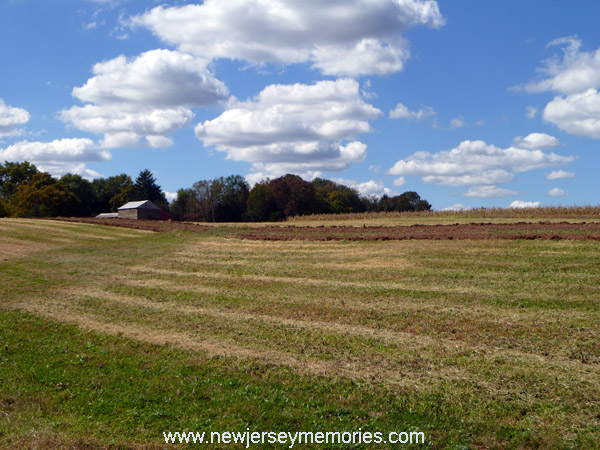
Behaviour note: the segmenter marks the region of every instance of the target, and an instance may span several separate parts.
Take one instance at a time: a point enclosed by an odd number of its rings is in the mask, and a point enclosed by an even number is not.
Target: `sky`
[[[1,0],[0,5],[0,161],[29,161],[56,177],[73,172],[90,179],[126,173],[134,177],[143,169],[151,169],[168,197],[200,180],[241,173],[251,184],[293,172],[308,180],[322,176],[351,186],[364,195],[392,195],[415,190],[437,210],[494,207],[597,205],[600,188],[600,38],[598,1],[430,0],[217,0],[194,1],[80,0]]]

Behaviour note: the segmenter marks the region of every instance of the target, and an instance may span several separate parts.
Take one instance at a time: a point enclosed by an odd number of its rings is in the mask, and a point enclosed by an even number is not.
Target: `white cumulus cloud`
[[[472,187],[465,191],[463,195],[469,197],[488,198],[492,198],[503,197],[517,194],[517,192],[509,189],[496,186],[475,186],[477,187]]]
[[[165,191],[163,191],[163,193],[169,203],[173,202],[177,197],[177,193]]]
[[[352,185],[351,187],[355,188],[361,195],[368,196],[373,196],[380,197],[384,195],[393,196],[397,193],[384,186],[383,181],[379,180],[369,180],[369,181]]]
[[[52,175],[59,176],[69,172],[92,178],[100,175],[96,172],[87,168],[85,163],[111,160],[111,155],[108,151],[99,149],[93,140],[78,138],[56,140],[49,142],[37,142],[21,141],[0,150],[0,160],[19,161],[29,161],[36,165],[41,170],[50,172]]]
[[[395,179],[394,178],[393,184],[394,186],[399,187],[403,186],[406,184],[406,180],[404,177],[400,177]]]
[[[94,179],[103,177],[103,175],[96,171],[88,168],[85,163],[75,163],[63,162],[57,161],[59,162],[43,162],[35,165],[42,171],[47,172],[56,177],[60,177],[68,173],[73,174],[77,174],[90,181]]]
[[[515,145],[521,147],[529,149],[546,149],[555,148],[559,146],[560,142],[556,137],[543,133],[532,133],[524,138],[520,136],[514,139]]]
[[[453,205],[443,208],[440,211],[454,212],[465,211],[471,210],[472,208],[463,204],[453,204]]]
[[[22,125],[28,122],[30,118],[28,111],[22,108],[14,107],[7,105],[0,97],[0,137],[11,136],[19,133],[18,126]]]
[[[465,120],[462,116],[458,116],[460,117],[454,118],[450,121],[450,129],[455,129],[462,128],[466,124]]]
[[[201,60],[190,55],[174,51],[157,49],[149,51],[129,60],[123,55],[111,60],[95,64],[93,68],[94,77],[89,79],[84,85],[73,89],[73,96],[84,102],[98,104],[117,104],[134,108],[141,106],[147,107],[208,106],[228,97],[229,93],[225,85],[211,74]]]
[[[81,130],[98,134],[105,134],[101,144],[106,148],[125,147],[132,147],[138,145],[141,139],[145,138],[145,143],[151,147],[172,145],[170,139],[165,136],[173,133],[185,126],[190,124],[194,114],[190,109],[183,107],[164,109],[151,109],[145,110],[141,107],[139,111],[127,111],[122,109],[117,105],[106,105],[102,106],[86,105],[82,107],[75,106],[61,113],[62,119],[71,123],[77,128]]]
[[[165,42],[178,47],[181,51],[193,54],[208,61],[220,58],[246,61],[252,64],[274,63],[279,64],[308,63],[328,75],[343,75],[388,74],[400,71],[409,55],[408,44],[402,36],[403,32],[413,27],[422,25],[437,28],[445,23],[435,0],[331,0],[324,4],[318,0],[297,1],[293,0],[207,0],[200,4],[167,7],[160,6],[131,19],[132,25],[146,27]]]
[[[9,146],[0,150],[0,159],[4,159],[13,161],[20,160],[26,160],[34,162],[47,161],[104,161],[110,159],[110,153],[106,151],[97,149],[93,141],[89,139],[71,138],[73,139],[65,139],[55,140],[51,142],[36,142],[22,141]]]
[[[543,75],[541,80],[534,81],[519,87],[531,93],[550,91],[558,93],[556,97],[545,106],[543,113],[543,120],[554,124],[561,129],[571,134],[600,139],[600,94],[598,90],[600,86],[600,48],[592,51],[581,51],[582,41],[575,36],[558,38],[550,43],[548,47],[558,47],[562,49],[562,55],[555,55],[544,62],[544,66],[537,70]]]
[[[140,141],[152,147],[163,147],[173,144],[167,136],[190,124],[194,115],[191,108],[214,105],[228,97],[228,89],[207,70],[203,61],[191,55],[169,50],[151,50],[131,59],[121,56],[95,65],[93,69],[94,76],[82,86],[73,89],[73,95],[86,104],[82,106],[75,106],[61,112],[62,119],[81,130],[104,135],[102,145],[106,148],[138,145]]]
[[[386,187],[382,180],[370,180],[366,182],[359,182],[355,180],[351,179],[337,178],[332,178],[332,181],[352,188],[358,191],[360,195],[367,196],[373,196],[380,197],[384,195],[392,196],[397,195],[397,193]]]
[[[550,102],[546,106],[543,113],[543,119],[556,125],[561,129],[571,134],[590,137],[600,139],[600,94],[597,89],[591,88],[583,93],[572,94],[565,97],[557,96]]]
[[[526,117],[530,119],[532,119],[536,117],[538,113],[538,107],[528,106],[526,108]]]
[[[250,180],[265,176],[274,177],[290,172],[299,174],[306,178],[314,178],[324,171],[337,171],[346,169],[350,164],[362,161],[366,155],[366,145],[355,140],[357,134],[372,131],[368,121],[381,115],[381,111],[360,99],[358,82],[348,79],[339,79],[335,81],[322,81],[312,85],[297,84],[268,86],[253,99],[242,102],[232,102],[227,110],[218,117],[199,124],[195,127],[196,136],[206,145],[226,153],[228,159],[250,162],[256,175],[250,176]]]
[[[554,197],[560,196],[564,196],[569,195],[565,191],[559,188],[553,188],[548,191],[547,194]]]
[[[515,144],[508,148],[502,148],[487,144],[483,141],[463,141],[455,148],[449,151],[442,151],[437,153],[417,152],[407,158],[399,160],[387,173],[394,175],[409,176],[420,176],[426,183],[454,186],[473,186],[494,185],[511,182],[514,178],[514,173],[524,172],[540,168],[566,164],[574,160],[574,156],[563,156],[545,151],[546,146],[552,141],[551,136],[538,134],[532,134],[524,138],[519,138]],[[536,143],[542,145],[542,148],[530,148]]]
[[[437,114],[431,107],[427,106],[422,108],[417,111],[410,111],[406,106],[399,102],[394,109],[389,112],[390,118],[395,119],[399,118],[404,119],[411,120],[415,120],[419,121],[425,118]]]
[[[561,170],[552,171],[546,176],[546,180],[555,180],[562,179],[575,178],[575,173],[573,172],[569,172],[561,169]]]
[[[510,208],[514,208],[518,209],[527,208],[536,208],[541,206],[541,203],[538,201],[530,202],[532,201],[527,201],[515,200],[507,207]]]
[[[537,70],[546,78],[538,81],[533,81],[523,86],[524,90],[534,93],[548,91],[554,91],[563,94],[571,94],[581,92],[591,88],[600,87],[600,48],[589,52],[581,51],[582,43],[580,39],[575,36],[570,36],[556,39],[549,43],[547,47],[558,47],[562,49],[562,58],[557,54],[545,61],[543,67]]]

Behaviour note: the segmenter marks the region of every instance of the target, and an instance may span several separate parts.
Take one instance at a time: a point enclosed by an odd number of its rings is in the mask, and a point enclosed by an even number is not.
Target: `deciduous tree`
[[[73,216],[79,216],[83,217],[92,215],[96,200],[91,182],[76,174],[66,174],[60,178],[58,182],[63,190],[73,193],[80,201],[80,209],[74,212]]]
[[[198,207],[194,191],[193,189],[178,189],[176,199],[171,203],[170,210],[171,213],[176,220],[200,220],[200,216],[198,211]]]
[[[29,162],[25,161],[20,163],[5,161],[4,165],[0,164],[0,202],[2,205],[0,214],[9,215],[13,212],[14,206],[12,201],[12,197],[20,183],[27,181],[31,181],[33,177],[38,171],[37,167]]]
[[[15,215],[18,217],[52,217],[61,215],[66,216],[71,216],[77,212],[81,206],[81,202],[74,194],[63,189],[53,177],[48,173],[42,172],[37,172],[30,181],[24,181],[19,184],[14,195],[15,197]]]
[[[132,186],[133,184],[131,177],[125,174],[121,174],[112,177],[96,179],[92,181],[92,185],[94,192],[95,199],[96,199],[93,213],[96,214],[111,211],[115,212],[120,205],[113,201],[114,207],[111,204],[111,199],[116,196],[119,195],[126,186]]]

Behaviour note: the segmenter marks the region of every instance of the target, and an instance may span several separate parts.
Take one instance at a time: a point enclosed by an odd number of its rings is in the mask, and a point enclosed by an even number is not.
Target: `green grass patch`
[[[10,447],[24,442],[34,442],[42,437],[58,435],[63,442],[85,442],[93,447],[102,445],[127,446],[136,443],[162,444],[162,431],[194,430],[203,431],[244,431],[248,428],[261,431],[289,431],[304,430],[353,431],[360,427],[365,431],[421,430],[427,434],[428,442],[423,449],[441,445],[458,448],[469,441],[458,417],[439,409],[439,398],[424,396],[415,402],[412,393],[398,394],[356,382],[296,375],[292,369],[223,358],[207,358],[201,354],[141,343],[121,338],[80,331],[77,327],[45,320],[18,312],[0,311],[1,350],[0,357],[0,378],[4,381],[0,390],[0,445]]]

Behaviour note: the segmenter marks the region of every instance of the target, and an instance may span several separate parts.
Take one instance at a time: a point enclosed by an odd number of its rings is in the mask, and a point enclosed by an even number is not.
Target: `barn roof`
[[[118,208],[118,210],[137,209],[154,209],[158,210],[159,208],[150,201],[148,200],[145,200],[141,201],[129,202]]]
[[[118,218],[118,213],[101,213],[94,217],[99,218]]]

